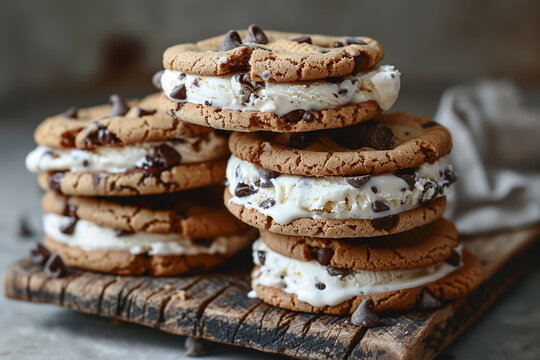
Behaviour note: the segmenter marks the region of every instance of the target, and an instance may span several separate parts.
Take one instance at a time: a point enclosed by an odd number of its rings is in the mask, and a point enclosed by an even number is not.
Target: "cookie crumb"
[[[417,307],[422,310],[428,310],[433,309],[440,308],[442,305],[441,301],[434,296],[427,288],[424,288],[420,294],[418,295],[417,302]]]
[[[18,223],[17,236],[23,238],[28,238],[33,237],[34,233],[34,232],[29,223],[28,217],[24,215],[21,215],[18,220]]]
[[[370,298],[369,298],[362,301],[351,317],[351,323],[357,326],[368,327],[372,327],[376,326],[379,322],[379,318],[374,308],[374,301]]]
[[[187,294],[185,290],[179,290],[172,296],[180,300],[186,300],[187,298]]]
[[[68,271],[67,267],[61,257],[58,253],[54,253],[46,260],[44,267],[45,274],[49,277],[54,278],[59,278],[67,275]]]
[[[46,247],[39,243],[36,243],[32,249],[30,251],[30,258],[32,263],[34,264],[43,266],[51,256],[50,252]]]

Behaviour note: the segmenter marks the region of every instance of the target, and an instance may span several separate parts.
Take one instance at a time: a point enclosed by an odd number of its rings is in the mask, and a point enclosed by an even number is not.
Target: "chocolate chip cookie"
[[[164,71],[155,75],[155,83],[163,92],[162,109],[167,113],[194,124],[229,130],[248,132],[262,130],[281,132],[297,132],[336,128],[355,124],[371,119],[381,111],[389,109],[396,100],[400,86],[400,73],[392,65],[375,66],[382,56],[382,50],[376,41],[367,38],[345,37],[283,33],[271,31],[266,32],[253,24],[248,31],[231,31],[225,35],[191,44],[178,45],[168,49],[164,54]]]
[[[148,274],[158,276],[176,275],[189,272],[194,273],[210,269],[224,262],[248,246],[256,236],[257,232],[237,220],[224,209],[216,204],[217,195],[222,189],[207,188],[167,195],[161,195],[141,197],[126,197],[88,198],[76,196],[66,196],[51,192],[45,195],[42,202],[45,213],[43,220],[46,246],[50,252],[58,252],[67,265],[95,271],[125,275]]]
[[[165,193],[214,184],[223,180],[228,152],[226,137],[211,129],[187,123],[166,115],[157,108],[159,95],[155,94],[141,100],[127,101],[116,95],[111,96],[109,105],[83,109],[70,108],[66,113],[47,119],[36,130],[35,137],[39,146],[26,157],[26,164],[28,169],[39,174],[39,182],[43,188],[71,195],[96,196],[118,196]]]
[[[412,310],[431,310],[442,306],[445,302],[466,295],[476,288],[482,280],[482,267],[478,259],[470,252],[460,246],[454,249],[455,254],[444,261],[436,262],[431,265],[405,269],[383,270],[356,270],[348,268],[337,268],[330,265],[324,265],[317,260],[304,261],[284,256],[272,250],[261,239],[253,244],[253,255],[256,266],[252,272],[252,286],[257,296],[265,302],[278,307],[303,312],[345,315],[353,315],[364,300],[373,301],[373,311],[378,312]],[[360,259],[366,259],[360,252]]]

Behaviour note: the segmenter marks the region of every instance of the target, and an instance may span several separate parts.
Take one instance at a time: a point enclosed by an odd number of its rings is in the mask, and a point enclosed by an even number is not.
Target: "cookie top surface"
[[[444,261],[452,256],[454,249],[458,245],[456,227],[449,221],[441,218],[427,225],[403,233],[371,238],[330,239],[307,237],[300,237],[273,233],[266,231],[261,231],[261,237],[268,247],[274,251],[288,257],[304,261],[317,260],[321,265],[348,270],[364,270],[385,271],[426,267]]]
[[[179,44],[166,50],[163,56],[163,64],[166,69],[202,75],[225,75],[233,72],[249,70],[253,81],[267,81],[284,82],[312,80],[347,75],[363,69],[371,68],[381,60],[384,54],[383,49],[377,41],[366,37],[341,37],[272,31],[264,31],[253,25],[247,30],[230,31],[226,34],[200,41],[194,44]]]
[[[123,230],[129,232],[142,232],[166,234],[175,233],[191,238],[209,238],[218,236],[234,234],[246,230],[248,226],[239,221],[226,210],[220,198],[222,190],[222,186],[217,185],[200,189],[189,190],[166,195],[152,195],[141,197],[91,197],[67,196],[52,192],[47,192],[42,199],[42,206],[46,212],[66,216],[72,216],[95,223],[99,225]]]
[[[126,101],[116,95],[111,96],[111,104],[81,109],[70,108],[65,113],[48,118],[37,127],[34,136],[35,140],[39,145],[57,148],[71,148],[88,149],[100,146],[119,146],[145,142],[172,140],[184,137],[193,137],[211,133],[212,129],[181,121],[159,110],[159,94],[153,94],[140,100]]]
[[[382,114],[372,120],[341,129],[289,134],[261,133],[233,133],[229,140],[229,148],[236,157],[257,164],[266,169],[286,174],[313,176],[379,174],[406,168],[415,168],[426,162],[432,163],[450,152],[452,147],[451,137],[448,130],[427,117],[418,117],[402,112]]]

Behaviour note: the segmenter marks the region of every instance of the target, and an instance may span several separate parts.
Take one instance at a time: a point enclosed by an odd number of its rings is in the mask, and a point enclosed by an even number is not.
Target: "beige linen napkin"
[[[521,105],[521,99],[515,86],[511,83],[503,81],[490,81],[468,86],[459,86],[446,90],[442,97],[436,114],[435,120],[448,128],[452,133],[454,148],[449,158],[458,174],[459,179],[450,195],[446,216],[455,221],[461,234],[469,234],[522,226],[540,221],[540,112],[526,109]]]

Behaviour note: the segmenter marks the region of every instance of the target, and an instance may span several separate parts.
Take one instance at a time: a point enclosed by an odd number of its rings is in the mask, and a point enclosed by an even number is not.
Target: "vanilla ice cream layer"
[[[164,93],[173,101],[207,105],[234,110],[249,110],[274,113],[280,116],[299,109],[315,111],[325,109],[331,109],[345,105],[365,102],[371,100],[375,100],[381,109],[386,110],[390,108],[396,100],[400,89],[400,73],[393,66],[385,65],[368,71],[333,79],[329,81],[324,80],[286,83],[265,82],[259,83],[245,82],[242,74],[218,76],[202,76],[169,70],[165,70],[161,79],[161,85]],[[185,86],[185,99],[174,98],[174,90],[183,85]]]
[[[199,244],[177,233],[159,234],[140,232],[125,234],[118,236],[116,228],[104,227],[82,219],[77,220],[73,234],[65,234],[60,229],[69,224],[74,219],[56,214],[47,213],[43,217],[44,231],[47,236],[56,241],[72,247],[80,248],[86,251],[125,251],[133,254],[164,255],[230,254],[239,251],[250,243],[250,233],[245,233],[215,237],[211,245],[207,247]]]
[[[254,288],[258,285],[262,285],[283,290],[288,293],[296,295],[298,299],[316,307],[335,306],[356,296],[380,293],[416,287],[440,280],[463,265],[453,266],[445,262],[440,263],[427,267],[407,270],[381,271],[354,270],[342,276],[338,275],[332,275],[328,272],[327,267],[320,264],[316,261],[302,261],[286,257],[271,250],[260,238],[253,245],[253,258],[255,263],[261,266],[253,274],[252,284]],[[260,263],[259,251],[264,252],[264,264]],[[456,250],[461,255],[462,249],[460,245]]]
[[[26,156],[26,167],[30,172],[53,171],[70,171],[74,172],[89,171],[100,171],[114,173],[121,173],[131,169],[142,167],[147,157],[153,157],[155,153],[155,147],[164,144],[173,148],[181,155],[181,164],[195,163],[214,159],[215,153],[223,153],[223,148],[227,146],[227,139],[212,133],[207,138],[187,138],[182,142],[149,142],[119,147],[99,147],[90,150],[74,149],[76,148],[62,149],[39,146]]]
[[[425,163],[418,168],[414,185],[411,189],[406,181],[392,173],[371,176],[368,182],[358,188],[351,185],[346,177],[336,176],[310,177],[282,174],[269,180],[261,179],[261,167],[233,156],[229,160],[226,173],[229,191],[233,197],[229,202],[254,209],[270,217],[279,224],[287,224],[297,218],[360,219],[375,219],[417,208],[427,199],[431,200],[446,195],[451,184],[444,176],[445,171],[452,169],[444,157],[432,164]],[[249,186],[250,194],[246,196],[238,196],[237,186]],[[381,201],[386,207],[382,206]]]

